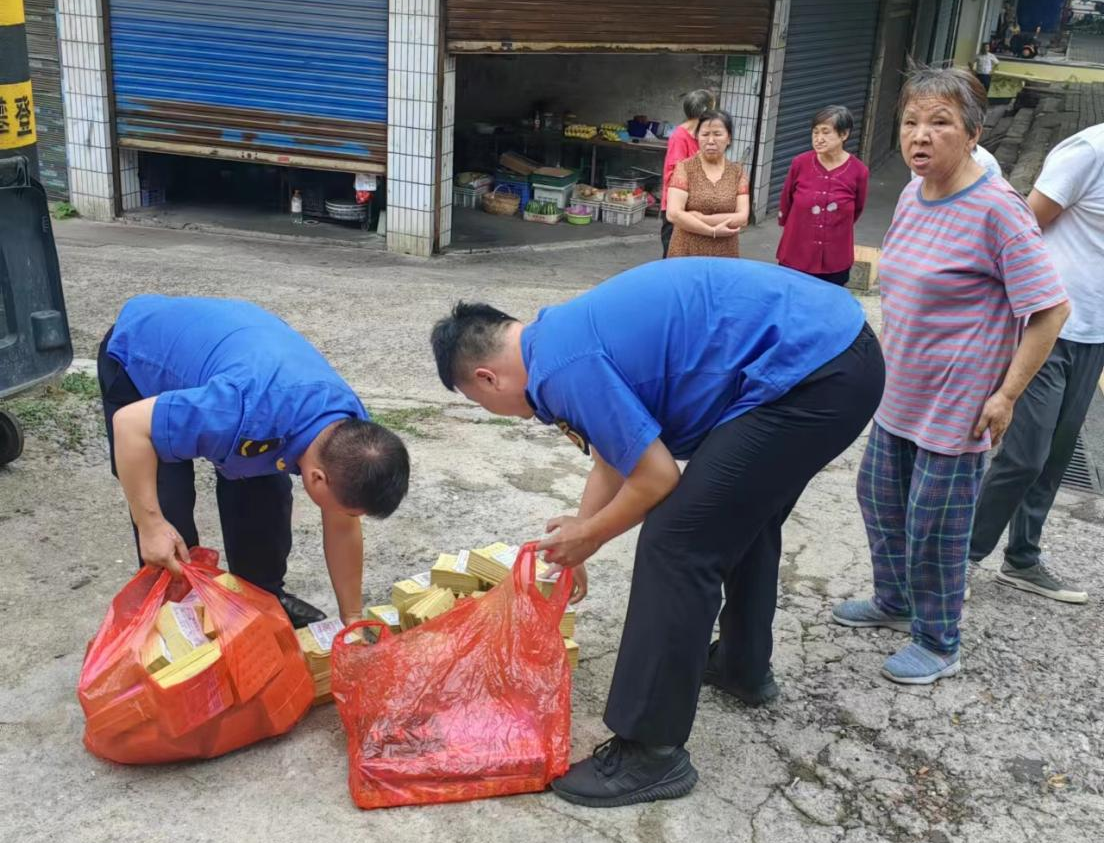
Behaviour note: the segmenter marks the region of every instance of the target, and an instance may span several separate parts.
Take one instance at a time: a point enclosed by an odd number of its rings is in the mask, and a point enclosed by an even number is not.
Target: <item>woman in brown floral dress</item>
[[[720,257],[739,257],[738,232],[748,224],[750,205],[748,179],[742,166],[726,159],[725,154],[731,142],[733,127],[732,118],[726,111],[710,110],[702,115],[697,130],[700,153],[679,163],[670,181],[667,198],[667,217],[676,226],[667,257],[703,256]]]

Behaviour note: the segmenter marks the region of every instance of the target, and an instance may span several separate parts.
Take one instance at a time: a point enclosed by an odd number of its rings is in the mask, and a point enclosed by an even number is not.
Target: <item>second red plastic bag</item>
[[[567,770],[570,745],[570,672],[559,624],[572,587],[571,573],[565,570],[548,600],[536,589],[536,544],[527,544],[520,549],[511,577],[479,600],[467,599],[445,614],[398,636],[382,636],[374,647],[346,644],[344,633],[336,637],[333,652],[333,693],[348,736],[349,783],[354,802],[362,808],[459,801],[541,790]]]

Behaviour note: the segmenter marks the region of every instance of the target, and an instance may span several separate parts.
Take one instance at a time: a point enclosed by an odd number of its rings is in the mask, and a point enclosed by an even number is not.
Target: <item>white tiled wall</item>
[[[444,248],[451,244],[452,219],[452,187],[454,171],[453,145],[452,141],[455,129],[456,95],[456,60],[454,56],[448,56],[445,61],[442,97],[443,101],[442,144],[439,178],[441,186],[440,199],[440,226],[439,247]]]
[[[114,217],[114,192],[109,120],[108,89],[100,0],[58,0],[58,26],[66,132],[66,140],[71,204],[84,216],[105,221]],[[132,180],[137,184],[137,169],[135,160]],[[130,183],[124,179],[124,192]]]
[[[790,0],[776,0],[775,13],[766,61],[766,76],[763,93],[759,141],[759,155],[752,190],[752,209],[765,209],[768,203],[774,142],[777,127],[786,41],[790,9]]]
[[[387,204],[387,244],[389,250],[424,256],[432,254],[434,247],[435,188],[444,171],[444,164],[438,171],[436,153],[439,134],[445,127],[438,125],[439,98],[443,92],[438,91],[439,11],[439,0],[392,0],[389,9],[389,48]],[[446,225],[451,235],[451,215],[442,220],[442,246]],[[451,203],[451,190],[442,190],[442,198],[447,191]]]
[[[753,157],[760,106],[760,91],[762,75],[762,57],[758,55],[743,56],[743,71],[729,71],[729,60],[726,58],[726,68],[721,87],[720,106],[734,117],[734,131],[729,158],[750,167]]]

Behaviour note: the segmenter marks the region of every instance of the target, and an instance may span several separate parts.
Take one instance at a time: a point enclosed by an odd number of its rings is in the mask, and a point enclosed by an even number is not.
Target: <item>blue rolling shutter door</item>
[[[120,146],[169,153],[210,156],[325,169],[384,172],[386,163],[388,0],[110,0],[110,23],[117,131]]]
[[[793,157],[812,148],[810,120],[821,107],[834,104],[846,106],[854,114],[855,126],[845,147],[849,152],[857,152],[861,140],[873,61],[880,3],[876,0],[838,0],[829,4],[819,0],[792,0],[782,74],[781,98],[772,160],[769,211],[777,208],[779,194]]]

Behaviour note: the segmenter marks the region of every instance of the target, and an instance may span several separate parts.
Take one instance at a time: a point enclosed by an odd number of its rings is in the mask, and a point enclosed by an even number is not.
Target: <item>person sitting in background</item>
[[[781,195],[778,222],[784,229],[777,251],[778,263],[841,286],[846,285],[854,259],[854,225],[860,216],[866,201],[869,173],[867,166],[842,148],[854,127],[852,113],[844,106],[829,106],[817,112],[812,121],[812,150],[801,154],[792,161]]]
[[[709,110],[702,114],[696,133],[700,151],[696,156],[679,163],[676,167],[669,186],[667,216],[675,228],[668,252],[669,257],[705,256],[722,257],[739,257],[738,232],[748,223],[750,207],[748,178],[742,166],[727,159],[726,152],[732,141],[733,123],[731,115],[721,110]]]
[[[991,85],[992,77],[992,73],[995,67],[999,65],[999,60],[990,52],[988,43],[983,43],[980,48],[980,51],[972,64],[972,68],[987,93],[988,93]]]
[[[960,671],[960,622],[966,586],[969,544],[986,452],[1001,440],[1023,391],[1049,355],[1071,307],[1035,220],[1023,198],[1006,182],[986,174],[970,155],[981,134],[988,99],[979,81],[965,68],[918,68],[911,73],[901,93],[900,149],[907,165],[923,178],[904,188],[884,243],[879,267],[887,383],[859,470],[857,492],[872,555],[874,597],[847,601],[831,610],[834,621],[849,627],[884,627],[911,634],[911,642],[885,661],[881,674],[899,684],[929,684]]]
[[[661,240],[663,257],[667,256],[674,228],[666,214],[668,187],[676,166],[682,161],[692,157],[700,151],[696,135],[698,124],[703,113],[716,107],[715,96],[708,90],[700,89],[691,92],[683,98],[683,107],[686,121],[679,125],[670,136],[664,163],[660,202],[661,232]]]
[[[1018,57],[1026,59],[1035,59],[1038,55],[1039,40],[1041,36],[1041,27],[1037,27],[1034,33],[1025,35],[1017,29],[1016,34],[1011,38],[1012,53]]]

